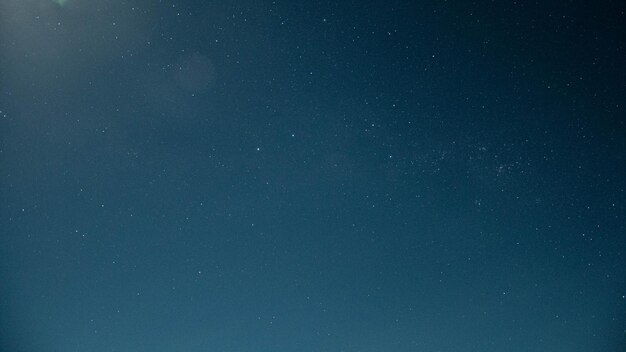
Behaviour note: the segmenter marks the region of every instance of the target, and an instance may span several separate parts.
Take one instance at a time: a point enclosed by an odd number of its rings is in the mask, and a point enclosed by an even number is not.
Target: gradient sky
[[[25,352],[136,352],[491,351],[621,351],[626,345],[626,110],[626,15],[619,1],[478,2],[458,1],[193,1],[0,0],[0,351]]]

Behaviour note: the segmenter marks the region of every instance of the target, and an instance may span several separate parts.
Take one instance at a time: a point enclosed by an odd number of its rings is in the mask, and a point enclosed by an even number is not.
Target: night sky
[[[392,1],[0,0],[0,352],[201,352],[237,352],[624,351],[626,343],[626,7],[618,1],[422,1]]]

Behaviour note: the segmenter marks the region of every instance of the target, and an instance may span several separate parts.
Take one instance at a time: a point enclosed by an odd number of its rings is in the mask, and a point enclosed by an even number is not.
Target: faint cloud
[[[0,2],[0,41],[1,45],[0,58],[5,62],[3,69],[8,70],[17,81],[35,81],[39,84],[54,82],[57,77],[63,77],[64,81],[74,78],[83,79],[87,74],[97,72],[114,61],[122,62],[123,58],[132,55],[136,56],[148,47],[153,29],[158,18],[150,12],[137,10],[149,6],[148,1],[138,1],[132,5],[115,1],[96,2],[57,0],[36,0],[28,1],[6,0]]]

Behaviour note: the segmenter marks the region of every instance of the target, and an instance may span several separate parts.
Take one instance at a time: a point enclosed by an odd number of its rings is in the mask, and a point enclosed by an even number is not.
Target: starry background
[[[626,346],[625,127],[625,8],[616,1],[493,2],[441,1],[174,1],[0,0],[0,351],[621,351]]]

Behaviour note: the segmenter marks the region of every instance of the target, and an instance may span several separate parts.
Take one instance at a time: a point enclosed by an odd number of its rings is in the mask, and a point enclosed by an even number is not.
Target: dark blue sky
[[[415,2],[172,1],[0,0],[0,350],[22,352],[103,351],[274,351],[618,351],[626,347],[626,127],[625,9],[618,1],[498,2],[435,1]]]

